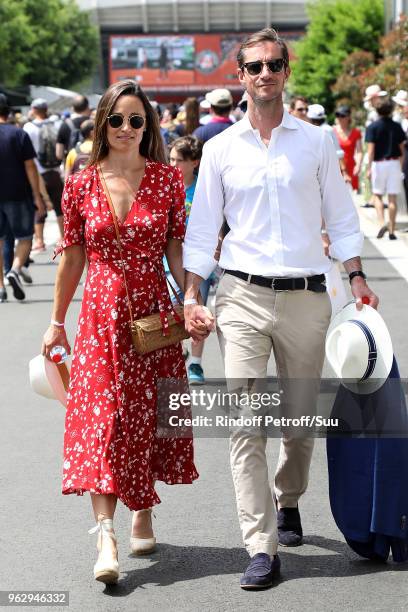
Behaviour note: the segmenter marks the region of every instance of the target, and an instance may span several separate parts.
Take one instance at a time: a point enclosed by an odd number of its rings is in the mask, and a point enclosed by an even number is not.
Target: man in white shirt
[[[282,93],[290,72],[287,46],[272,28],[254,34],[242,44],[237,58],[239,80],[248,92],[248,112],[242,120],[209,141],[205,146],[184,246],[186,328],[194,338],[201,339],[206,325],[208,334],[214,321],[198,303],[200,282],[214,269],[218,235],[225,216],[230,229],[223,242],[219,264],[225,271],[218,287],[216,309],[217,329],[225,364],[225,374],[228,381],[266,378],[268,360],[273,349],[279,377],[285,379],[308,379],[319,383],[324,357],[324,344],[331,313],[330,301],[324,286],[324,275],[331,265],[324,254],[320,234],[323,219],[331,241],[331,255],[342,261],[350,276],[351,288],[359,309],[365,297],[374,308],[379,301],[366,284],[360,258],[363,241],[355,208],[341,174],[333,144],[326,132],[292,116],[283,109]],[[230,436],[231,464],[241,530],[251,561],[241,580],[241,588],[268,588],[279,573],[278,541],[285,545],[299,545],[303,539],[297,500],[306,489],[314,439],[283,435],[273,495],[268,480],[265,437],[237,431]]]

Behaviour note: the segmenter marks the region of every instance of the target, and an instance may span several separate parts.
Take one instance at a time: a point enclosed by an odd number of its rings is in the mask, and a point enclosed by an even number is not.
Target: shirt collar
[[[294,130],[298,129],[297,121],[295,119],[285,108],[284,110],[281,124],[277,127],[282,127],[287,129]],[[251,124],[249,118],[248,111],[241,120],[238,125],[241,127],[240,132],[244,133],[248,131],[255,131]]]

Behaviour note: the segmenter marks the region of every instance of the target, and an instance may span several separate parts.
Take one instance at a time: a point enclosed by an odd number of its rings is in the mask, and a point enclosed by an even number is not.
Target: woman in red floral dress
[[[185,229],[184,187],[180,171],[166,165],[158,118],[146,97],[134,81],[122,81],[111,86],[101,99],[96,116],[94,144],[89,166],[67,180],[63,197],[64,223],[64,239],[58,251],[64,253],[57,274],[52,323],[44,336],[43,352],[47,357],[54,346],[61,345],[70,350],[64,327],[54,323],[62,323],[83,271],[86,258],[89,265],[73,355],[70,387],[68,395],[64,447],[63,494],[90,492],[97,524],[99,557],[94,569],[95,578],[106,583],[116,582],[119,575],[116,542],[112,521],[118,498],[133,511],[131,546],[133,553],[149,552],[155,545],[151,524],[151,507],[161,501],[153,488],[156,479],[171,484],[191,483],[198,475],[193,462],[192,438],[159,438],[156,431],[157,407],[157,383],[159,378],[185,379],[185,366],[180,343],[139,357],[132,344],[127,298],[113,221],[102,179],[106,182],[117,218],[133,315],[136,319],[160,310],[164,325],[172,309],[161,259],[165,253],[177,285],[184,285],[181,252]]]

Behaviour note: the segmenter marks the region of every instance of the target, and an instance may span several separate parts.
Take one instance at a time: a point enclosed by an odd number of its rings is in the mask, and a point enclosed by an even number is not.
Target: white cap
[[[205,98],[209,102],[211,106],[224,107],[232,106],[233,102],[232,96],[229,89],[216,89],[206,94]]]
[[[326,117],[325,109],[322,105],[318,104],[310,104],[308,108],[307,117],[310,119],[325,119]]]

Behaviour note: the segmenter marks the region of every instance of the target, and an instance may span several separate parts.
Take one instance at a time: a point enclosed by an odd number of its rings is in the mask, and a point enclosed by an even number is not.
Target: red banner
[[[142,87],[167,90],[177,88],[188,90],[198,87],[207,90],[217,87],[224,87],[232,89],[239,88],[237,76],[236,56],[241,42],[249,34],[230,33],[222,34],[164,35],[165,36],[136,35],[110,36],[110,83],[127,78],[136,79]]]

